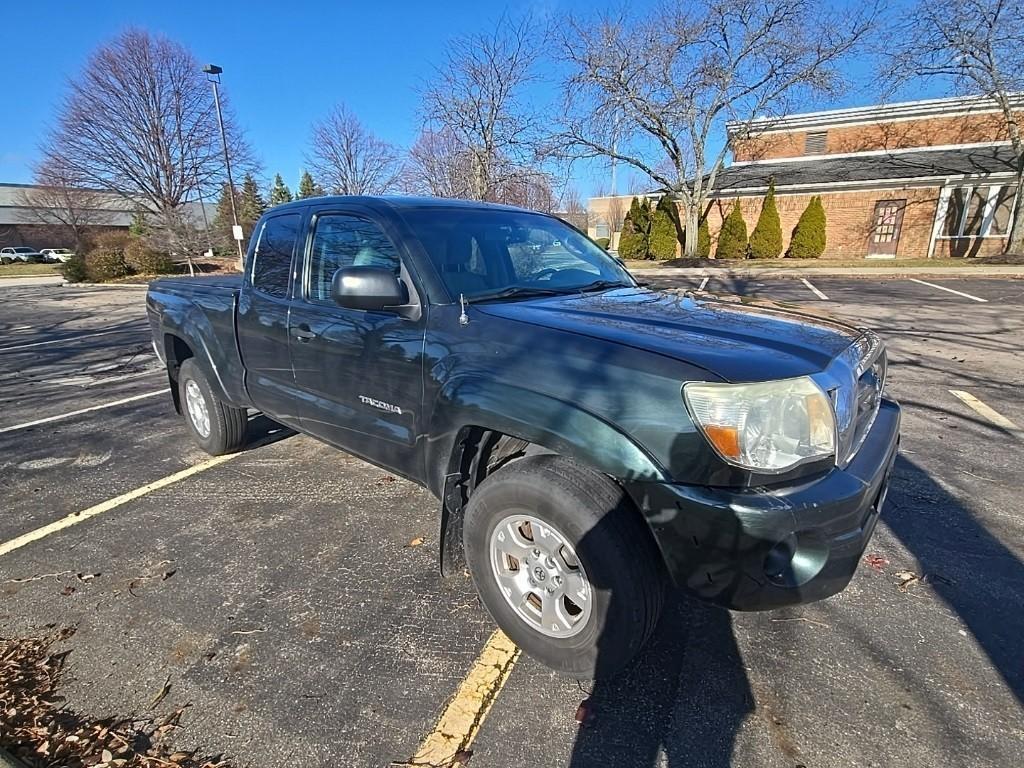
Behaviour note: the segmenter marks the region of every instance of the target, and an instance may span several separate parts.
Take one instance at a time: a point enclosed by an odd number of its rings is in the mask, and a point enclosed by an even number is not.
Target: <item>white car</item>
[[[70,250],[65,248],[43,248],[40,252],[47,262],[56,263],[66,263],[76,254]]]
[[[0,263],[5,264],[9,264],[14,262],[29,263],[40,263],[45,261],[45,257],[41,253],[30,247],[6,247],[0,250]]]

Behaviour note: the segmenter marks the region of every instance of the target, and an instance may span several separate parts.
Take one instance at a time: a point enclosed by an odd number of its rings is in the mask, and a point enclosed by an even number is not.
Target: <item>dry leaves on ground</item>
[[[230,768],[230,764],[217,757],[201,757],[192,752],[172,751],[163,742],[172,731],[180,727],[179,722],[183,710],[178,710],[158,720],[125,718],[92,718],[69,709],[57,691],[68,652],[50,652],[54,644],[70,637],[75,630],[65,629],[45,637],[24,639],[0,638],[0,745],[32,768]]]

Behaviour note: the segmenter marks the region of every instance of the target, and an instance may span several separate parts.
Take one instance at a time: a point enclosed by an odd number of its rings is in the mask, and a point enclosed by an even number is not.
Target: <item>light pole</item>
[[[212,86],[218,122],[222,143],[226,173],[229,187],[229,196],[233,225],[233,236],[236,242],[240,269],[244,268],[244,254],[242,244],[241,232],[235,202],[235,188],[233,182],[229,155],[219,96],[219,90],[220,76],[223,70],[219,65],[207,64],[202,70],[206,75]]]

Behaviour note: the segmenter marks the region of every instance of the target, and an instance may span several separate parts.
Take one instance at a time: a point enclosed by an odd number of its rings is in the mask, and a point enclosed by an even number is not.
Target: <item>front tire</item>
[[[181,408],[187,427],[198,446],[211,455],[217,456],[237,451],[245,445],[248,420],[246,409],[233,407],[222,402],[215,394],[206,376],[192,357],[180,365],[178,380]]]
[[[558,455],[542,455],[521,459],[490,476],[474,491],[467,505],[463,535],[468,564],[483,603],[500,628],[529,655],[561,674],[579,678],[608,678],[622,670],[643,647],[657,623],[663,603],[665,582],[660,555],[640,514],[620,486],[611,479]]]

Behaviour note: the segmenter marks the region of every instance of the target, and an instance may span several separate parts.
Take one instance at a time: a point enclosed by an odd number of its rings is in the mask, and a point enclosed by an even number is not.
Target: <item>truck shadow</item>
[[[957,614],[1019,702],[1024,702],[1024,654],[1021,640],[1024,636],[1024,613],[1019,609],[1024,602],[1024,563],[983,524],[969,507],[941,487],[925,469],[901,455],[895,466],[888,506],[884,510],[882,519],[920,564],[921,576],[938,596]]]
[[[587,702],[588,720],[581,725],[568,764],[572,768],[654,768],[663,752],[670,768],[699,765],[708,768],[724,768],[730,765],[735,737],[746,716],[754,710],[754,700],[734,636],[729,612],[673,591],[669,593],[660,624],[640,657],[627,671],[609,680],[598,679]]]

